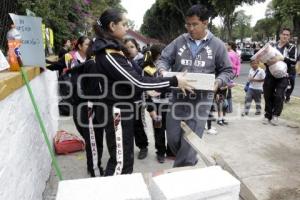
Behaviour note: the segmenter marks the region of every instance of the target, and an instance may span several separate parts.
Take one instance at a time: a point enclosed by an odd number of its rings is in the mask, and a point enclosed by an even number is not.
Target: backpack
[[[58,79],[59,83],[59,89],[60,93],[63,97],[63,101],[64,103],[68,103],[72,105],[77,105],[90,99],[86,98],[81,97],[78,95],[78,91],[80,91],[82,95],[96,95],[95,92],[91,91],[92,89],[93,88],[89,88],[91,84],[89,84],[89,79],[91,78],[83,78],[79,83],[79,77],[82,75],[87,74],[89,73],[89,69],[93,64],[94,66],[95,62],[92,58],[82,63],[78,64],[64,72]]]
[[[85,143],[83,139],[76,135],[69,133],[65,131],[62,130],[57,132],[54,138],[54,145],[56,154],[66,154],[78,151],[84,150],[85,148]]]

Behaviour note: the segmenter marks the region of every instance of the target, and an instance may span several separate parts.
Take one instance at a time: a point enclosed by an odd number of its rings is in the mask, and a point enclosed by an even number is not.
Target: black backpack
[[[85,102],[89,100],[89,96],[95,95],[99,95],[99,90],[95,90],[98,89],[94,87],[91,83],[93,77],[89,77],[88,74],[91,73],[90,68],[94,67],[95,63],[94,59],[90,59],[82,63],[81,63],[75,66],[67,71],[58,78],[59,84],[59,92],[62,97],[63,97],[62,100],[64,103],[68,103],[72,105],[77,105],[83,102]],[[79,79],[81,75],[87,75],[83,78]],[[78,93],[79,91],[81,94],[80,96]]]

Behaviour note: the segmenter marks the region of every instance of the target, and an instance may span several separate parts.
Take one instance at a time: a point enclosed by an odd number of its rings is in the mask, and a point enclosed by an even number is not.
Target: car
[[[253,54],[253,50],[250,48],[242,48],[241,51],[241,59],[242,63],[244,61],[250,61],[251,57],[255,54]]]

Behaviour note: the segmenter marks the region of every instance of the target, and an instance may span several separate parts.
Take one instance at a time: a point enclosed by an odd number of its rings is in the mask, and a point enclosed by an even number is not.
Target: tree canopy
[[[91,30],[92,23],[94,23],[94,19],[100,16],[101,12],[103,12],[106,8],[111,7],[117,7],[121,9],[120,0],[19,0],[18,5],[17,14],[25,14],[25,9],[28,9],[32,11],[38,16],[42,18],[45,25],[53,30],[55,39],[55,43],[56,49],[59,47],[64,39],[76,39],[80,35],[85,34]]]
[[[156,0],[152,7],[145,13],[143,23],[141,27],[141,32],[146,35],[160,40],[164,42],[169,42],[179,35],[185,31],[183,24],[185,19],[184,15],[188,8],[197,3],[200,3],[207,6],[212,12],[214,16],[215,14],[212,5],[206,0],[198,1],[200,0],[190,0],[186,1],[176,0]]]
[[[273,0],[272,2],[274,10],[275,11],[274,14],[275,19],[280,20],[278,21],[283,21],[287,20],[292,22],[292,27],[289,27],[293,29],[295,35],[299,38],[300,38],[300,1],[298,0],[284,0],[286,1],[278,0]]]
[[[159,39],[165,42],[169,42],[177,36],[185,31],[183,24],[184,24],[184,15],[188,8],[195,4],[200,3],[207,6],[211,10],[212,14],[212,18],[219,16],[223,18],[224,25],[226,33],[226,40],[232,39],[232,32],[235,21],[237,17],[234,12],[235,8],[243,3],[252,4],[256,2],[263,2],[266,0],[225,0],[227,1],[219,0],[190,0],[186,1],[174,0],[156,0],[155,4],[147,11],[144,17],[144,21],[141,27],[141,32],[151,37]]]

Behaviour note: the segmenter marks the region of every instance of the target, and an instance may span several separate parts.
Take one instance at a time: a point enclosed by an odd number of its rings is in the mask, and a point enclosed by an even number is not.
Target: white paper
[[[16,28],[20,33],[22,37],[21,39],[23,42],[20,48],[21,56],[24,66],[31,66],[44,67],[46,66],[45,59],[45,55],[43,43],[42,32],[42,19],[38,17],[24,16],[17,15],[13,14],[10,13],[10,16],[16,26]]]
[[[196,90],[208,90],[212,91],[214,88],[215,76],[214,74],[196,73],[187,73],[185,76],[185,77],[190,85],[191,84]],[[164,77],[170,77],[175,76],[180,73],[184,73],[182,72],[166,72],[165,74],[164,72]]]
[[[266,63],[273,58],[277,56],[279,56],[283,57],[283,56],[277,49],[273,47],[268,43],[264,46],[264,47],[259,50],[255,55],[253,55],[251,59],[256,60],[256,59],[264,63]]]
[[[1,71],[5,70],[9,68],[9,64],[1,50],[0,51],[0,71]]]

